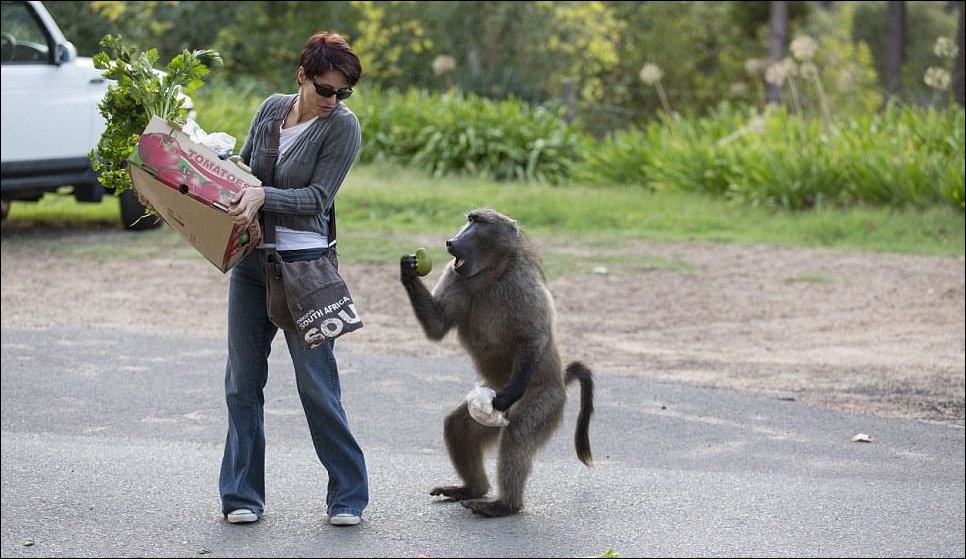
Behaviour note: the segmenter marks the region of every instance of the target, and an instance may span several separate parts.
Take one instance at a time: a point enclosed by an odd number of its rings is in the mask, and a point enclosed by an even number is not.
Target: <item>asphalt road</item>
[[[220,513],[216,483],[227,421],[222,392],[225,343],[83,328],[2,331],[2,557],[207,556],[295,557],[300,556],[414,557],[593,556],[612,548],[622,556],[964,556],[964,430],[958,427],[834,412],[771,398],[597,372],[597,411],[590,430],[596,465],[589,470],[577,461],[572,445],[578,398],[573,386],[563,429],[540,455],[529,483],[524,512],[504,519],[481,519],[457,504],[436,502],[427,492],[435,484],[456,482],[442,443],[442,418],[474,384],[468,360],[366,355],[348,339],[338,347],[345,407],[370,467],[371,502],[362,525],[352,528],[329,527],[324,518],[325,472],[314,455],[285,347],[276,341],[266,398],[268,441],[268,512],[259,524],[242,526],[227,525]],[[859,432],[873,436],[872,444],[850,441]]]

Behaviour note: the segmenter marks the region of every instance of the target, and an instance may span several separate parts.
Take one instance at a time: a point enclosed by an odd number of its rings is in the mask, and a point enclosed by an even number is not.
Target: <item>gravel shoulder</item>
[[[552,276],[549,283],[558,311],[557,338],[563,360],[583,359],[605,383],[607,375],[633,375],[757,393],[850,412],[913,418],[964,426],[966,287],[963,256],[939,257],[758,246],[630,241],[614,251],[615,260],[604,273],[589,273],[585,268]],[[110,327],[149,333],[179,333],[214,339],[224,339],[228,278],[176,240],[151,250],[132,245],[131,235],[120,231],[12,230],[4,225],[2,240],[2,328]],[[343,270],[367,327],[345,338],[343,346],[353,351],[417,356],[460,355],[461,349],[452,334],[440,344],[428,341],[422,334],[398,280],[397,264],[344,264]],[[560,237],[534,239],[542,255],[580,260],[589,249]],[[437,280],[441,263],[425,280],[431,285]]]

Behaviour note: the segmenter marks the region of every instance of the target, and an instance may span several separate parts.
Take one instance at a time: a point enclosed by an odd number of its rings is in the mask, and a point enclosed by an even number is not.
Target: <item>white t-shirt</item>
[[[281,226],[276,226],[276,250],[282,251],[321,248],[329,246],[327,237],[316,232],[292,230]],[[283,156],[295,143],[299,136],[313,124],[318,117],[314,117],[308,121],[289,128],[280,128],[279,147],[279,157]]]

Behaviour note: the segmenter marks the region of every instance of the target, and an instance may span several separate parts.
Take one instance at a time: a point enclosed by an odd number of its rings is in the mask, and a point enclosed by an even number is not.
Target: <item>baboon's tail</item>
[[[581,400],[575,436],[575,445],[578,457],[587,466],[592,465],[592,455],[589,440],[589,424],[593,410],[593,396],[594,384],[592,372],[581,361],[574,361],[567,366],[565,374],[565,381],[567,385],[575,380],[579,380],[581,388]]]

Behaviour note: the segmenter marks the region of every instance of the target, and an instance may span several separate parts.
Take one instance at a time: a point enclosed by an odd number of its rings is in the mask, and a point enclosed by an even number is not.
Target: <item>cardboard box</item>
[[[194,142],[176,124],[154,117],[145,129],[134,152],[129,159],[129,170],[134,187],[154,208],[169,226],[175,229],[200,253],[224,273],[261,243],[261,231],[257,220],[246,227],[236,226],[226,213],[235,194],[248,187],[261,185],[260,181],[230,161],[222,160],[210,149]]]

